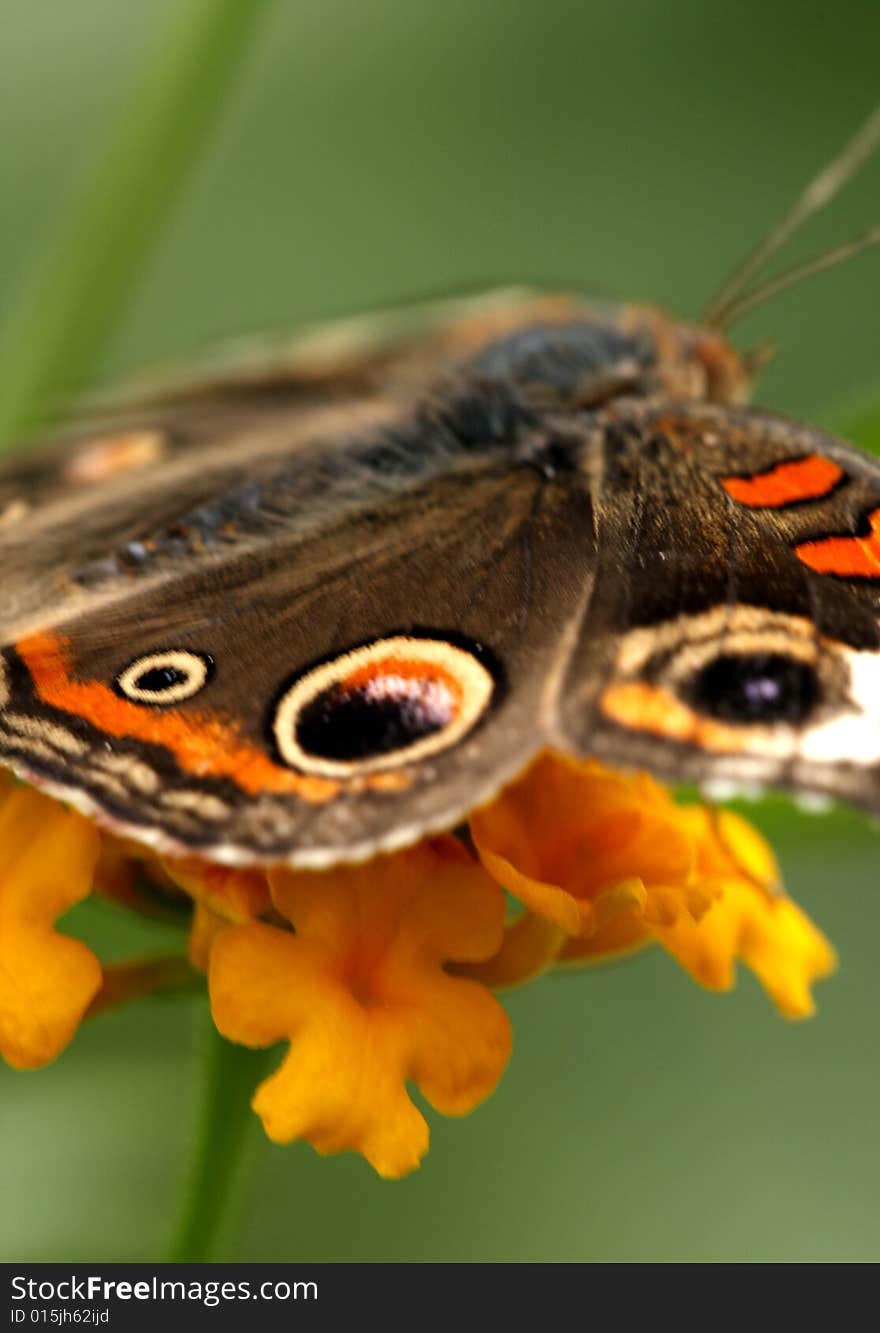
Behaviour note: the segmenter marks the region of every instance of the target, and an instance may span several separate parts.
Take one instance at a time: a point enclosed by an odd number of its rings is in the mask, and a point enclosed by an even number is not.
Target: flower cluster
[[[834,953],[828,942],[781,890],[772,853],[757,832],[738,815],[701,806],[681,806],[653,779],[547,753],[491,804],[472,813],[468,828],[371,861],[317,872],[278,868],[232,869],[199,861],[165,858],[97,831],[92,823],[32,789],[7,783],[0,808],[0,1051],[15,1067],[33,1068],[57,1057],[87,1013],[161,984],[168,967],[156,963],[104,970],[89,949],[55,929],[59,916],[93,891],[138,907],[145,894],[173,896],[192,909],[188,967],[206,973],[214,1022],[227,1039],[253,1047],[290,1043],[280,1066],[256,1091],[253,1104],[270,1138],[281,1143],[305,1138],[322,1154],[355,1149],[384,1177],[401,1177],[416,1166],[428,1147],[428,1126],[406,1091],[413,1083],[434,1108],[446,1115],[466,1114],[494,1090],[511,1052],[510,1022],[492,991],[527,981],[552,968],[578,966],[657,943],[705,987],[731,988],[738,960],[751,967],[783,1015],[800,1018],[812,1012],[811,983],[834,969]]]

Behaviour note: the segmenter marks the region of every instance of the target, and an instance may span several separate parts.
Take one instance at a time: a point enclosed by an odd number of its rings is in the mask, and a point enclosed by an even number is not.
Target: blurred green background
[[[696,314],[716,285],[877,100],[880,9],[873,0],[747,0],[735,6],[715,0],[445,0],[285,1],[272,7],[207,151],[165,228],[107,358],[106,372],[187,353],[221,337],[278,328],[409,298],[519,279],[571,284]],[[665,1261],[876,1261],[880,1256],[880,1107],[877,834],[854,814],[806,815],[779,801],[751,809],[780,852],[790,889],[840,948],[841,974],[819,988],[819,1017],[801,1026],[780,1021],[748,976],[732,996],[706,996],[662,955],[530,986],[506,999],[516,1030],[514,1061],[494,1098],[463,1123],[433,1117],[433,1151],[415,1177],[384,1184],[357,1158],[318,1159],[306,1145],[280,1149],[253,1137],[245,1224],[218,1257],[267,1260]],[[31,1075],[0,1074],[0,1256],[21,1261],[158,1259],[164,1251],[194,1133],[202,1002],[185,999],[150,1003],[89,1024],[53,1068]],[[173,17],[178,0],[124,6],[113,0],[5,0],[0,71],[1,289],[8,294],[117,118],[145,54]],[[762,404],[837,427],[874,396],[880,418],[880,256],[876,252],[777,300],[735,330],[740,346],[771,338],[782,345],[756,396]],[[874,163],[788,253],[794,259],[879,221],[880,163]],[[109,955],[168,946],[168,932],[89,906],[76,924]]]

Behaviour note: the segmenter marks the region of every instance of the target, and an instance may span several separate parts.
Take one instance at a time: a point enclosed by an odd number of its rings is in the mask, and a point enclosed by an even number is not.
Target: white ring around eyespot
[[[425,759],[456,744],[472,729],[485,713],[494,692],[494,678],[473,654],[444,640],[398,636],[377,641],[344,654],[313,669],[290,686],[277,705],[272,723],[272,730],[279,753],[285,763],[302,772],[336,778],[349,778],[398,767]],[[437,667],[452,676],[460,690],[460,701],[456,715],[446,726],[394,751],[358,760],[332,760],[304,751],[296,739],[297,720],[303,708],[324,691],[364,666],[394,657]]]
[[[166,705],[181,702],[197,694],[206,684],[209,674],[209,660],[202,655],[185,650],[168,650],[145,655],[136,659],[116,677],[117,688],[124,697],[135,703]],[[162,690],[152,690],[139,688],[135,682],[148,670],[168,668],[185,673],[187,679]]]

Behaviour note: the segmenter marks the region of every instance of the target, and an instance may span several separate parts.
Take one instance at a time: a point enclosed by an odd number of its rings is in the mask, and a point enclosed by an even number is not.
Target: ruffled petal
[[[481,963],[451,965],[450,970],[456,975],[467,976],[495,989],[502,989],[521,984],[540,975],[555,962],[564,946],[567,938],[563,929],[552,920],[526,910],[506,926],[503,941],[500,950],[486,961]]]
[[[698,924],[680,920],[675,926],[656,930],[656,938],[695,979],[711,990],[729,990],[735,983],[735,962],[740,958],[756,975],[782,1014],[791,1018],[807,1017],[815,1011],[810,984],[831,974],[836,967],[836,956],[829,942],[796,905],[786,898],[768,898],[751,885],[731,881],[723,896]]]
[[[555,960],[558,966],[579,966],[606,962],[625,957],[655,943],[655,938],[640,909],[619,912],[591,936],[565,940]]]
[[[187,956],[191,966],[201,972],[207,972],[212,948],[220,933],[228,927],[230,923],[226,917],[219,915],[203,902],[195,902],[187,949]]]
[[[696,874],[696,842],[668,793],[647,774],[620,774],[598,763],[547,753],[541,756],[520,780],[471,817],[470,828],[480,859],[494,879],[529,908],[575,937],[592,938],[619,915],[644,917],[646,921],[676,919],[681,912],[696,917],[707,909],[715,891]]]
[[[213,913],[229,921],[242,922],[253,920],[271,909],[271,898],[266,875],[262,870],[232,867],[206,861],[196,857],[180,858],[167,858],[161,860],[162,869],[172,882]]]
[[[618,774],[592,761],[581,762],[546,753],[521,780],[471,819],[471,832],[483,863],[494,878],[536,914],[570,937],[559,944],[555,961],[560,965],[587,963],[634,951],[655,939],[693,976],[710,989],[726,989],[733,985],[737,958],[752,968],[782,1013],[794,1017],[812,1013],[811,983],[832,971],[836,961],[830,944],[795,905],[780,895],[780,873],[771,849],[756,829],[736,813],[700,806],[675,806],[668,793],[647,776]],[[516,936],[512,933],[499,958],[481,967],[480,975],[507,983],[516,970],[512,963]],[[531,974],[528,965],[521,963],[522,976]]]
[[[465,1114],[494,1089],[511,1050],[508,1018],[489,992],[473,981],[447,974],[444,963],[478,961],[498,951],[503,935],[503,895],[453,838],[441,838],[394,856],[318,873],[272,870],[269,876],[276,908],[295,927],[295,935],[264,923],[226,928],[213,943],[209,974],[213,1014],[221,1032],[233,1040],[260,1047],[284,1039],[292,1043],[279,1071],[260,1086],[253,1102],[269,1136],[280,1143],[304,1137],[322,1154],[349,1149],[362,1153],[382,1176],[399,1177],[414,1168],[428,1147],[428,1128],[405,1090],[412,1079],[435,1108],[446,1114]]]
[[[16,787],[0,803],[0,1051],[9,1063],[20,1068],[33,1068],[53,1060],[68,1043],[101,983],[101,965],[85,945],[54,930],[56,918],[89,894],[100,849],[99,833],[87,820],[34,790]]]

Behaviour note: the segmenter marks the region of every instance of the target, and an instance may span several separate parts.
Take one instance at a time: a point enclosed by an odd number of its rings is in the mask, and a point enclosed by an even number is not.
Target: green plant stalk
[[[0,450],[8,449],[10,441],[57,408],[61,396],[82,386],[104,347],[173,200],[206,137],[256,25],[268,10],[271,0],[188,0],[175,6],[172,25],[158,43],[119,118],[117,130],[85,191],[62,217],[53,237],[27,272],[0,328]]]
[[[170,1262],[204,1262],[211,1258],[228,1219],[240,1179],[240,1165],[247,1138],[257,1120],[250,1108],[250,1100],[267,1067],[272,1052],[251,1050],[228,1042],[220,1036],[209,1018],[205,1038],[204,1077],[196,1154],[193,1163],[188,1192],[173,1245],[168,1257]]]

